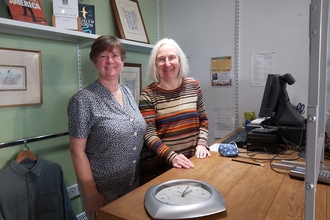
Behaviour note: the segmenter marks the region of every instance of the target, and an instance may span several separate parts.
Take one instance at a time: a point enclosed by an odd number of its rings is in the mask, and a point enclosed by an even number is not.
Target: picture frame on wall
[[[119,78],[119,83],[129,88],[130,89],[137,104],[138,104],[140,98],[140,94],[142,89],[141,76],[142,68],[142,64],[130,63],[124,63],[124,66]]]
[[[110,0],[112,9],[114,13],[117,22],[121,37],[123,39],[140,42],[149,44],[149,39],[146,30],[142,15],[140,9],[138,1],[134,0]]]
[[[0,107],[30,106],[31,105],[40,105],[43,103],[42,88],[42,60],[40,51],[28,50],[15,49],[9,48],[0,48]]]

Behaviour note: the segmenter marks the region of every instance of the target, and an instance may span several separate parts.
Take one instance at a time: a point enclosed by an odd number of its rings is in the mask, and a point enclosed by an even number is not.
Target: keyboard
[[[247,134],[245,130],[246,129],[243,129],[241,130],[236,133],[235,133],[232,135],[221,141],[221,143],[226,143],[235,142],[237,146],[238,147],[242,148],[246,146],[247,138]]]

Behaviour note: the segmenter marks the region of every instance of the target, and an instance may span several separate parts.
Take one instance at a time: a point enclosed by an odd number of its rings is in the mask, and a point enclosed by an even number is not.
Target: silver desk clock
[[[165,182],[152,186],[148,189],[145,195],[145,207],[150,216],[156,219],[184,219],[201,217],[210,215],[225,211],[226,207],[225,202],[221,194],[211,185],[203,181],[188,179],[179,179]]]

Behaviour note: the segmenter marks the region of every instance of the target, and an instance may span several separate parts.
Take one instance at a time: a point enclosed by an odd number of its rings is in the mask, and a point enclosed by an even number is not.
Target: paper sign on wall
[[[53,0],[53,26],[62,28],[67,29],[75,30],[79,29],[78,24],[78,16],[79,18],[78,9],[78,0]]]
[[[212,58],[211,63],[211,71],[212,81],[211,85],[214,86],[230,86],[232,85],[232,81],[230,73],[231,73],[231,56],[226,56],[222,57],[216,57]]]

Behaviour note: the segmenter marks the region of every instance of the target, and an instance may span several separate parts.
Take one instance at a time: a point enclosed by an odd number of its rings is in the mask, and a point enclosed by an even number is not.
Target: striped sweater
[[[158,159],[165,161],[168,166],[171,167],[173,158],[178,154],[183,154],[188,158],[194,156],[196,146],[200,144],[207,147],[208,131],[208,120],[203,98],[201,88],[197,80],[189,77],[185,77],[180,87],[174,90],[165,90],[158,87],[153,83],[146,87],[141,93],[139,105],[140,110],[147,123],[147,129],[145,137],[145,146],[154,152]]]

